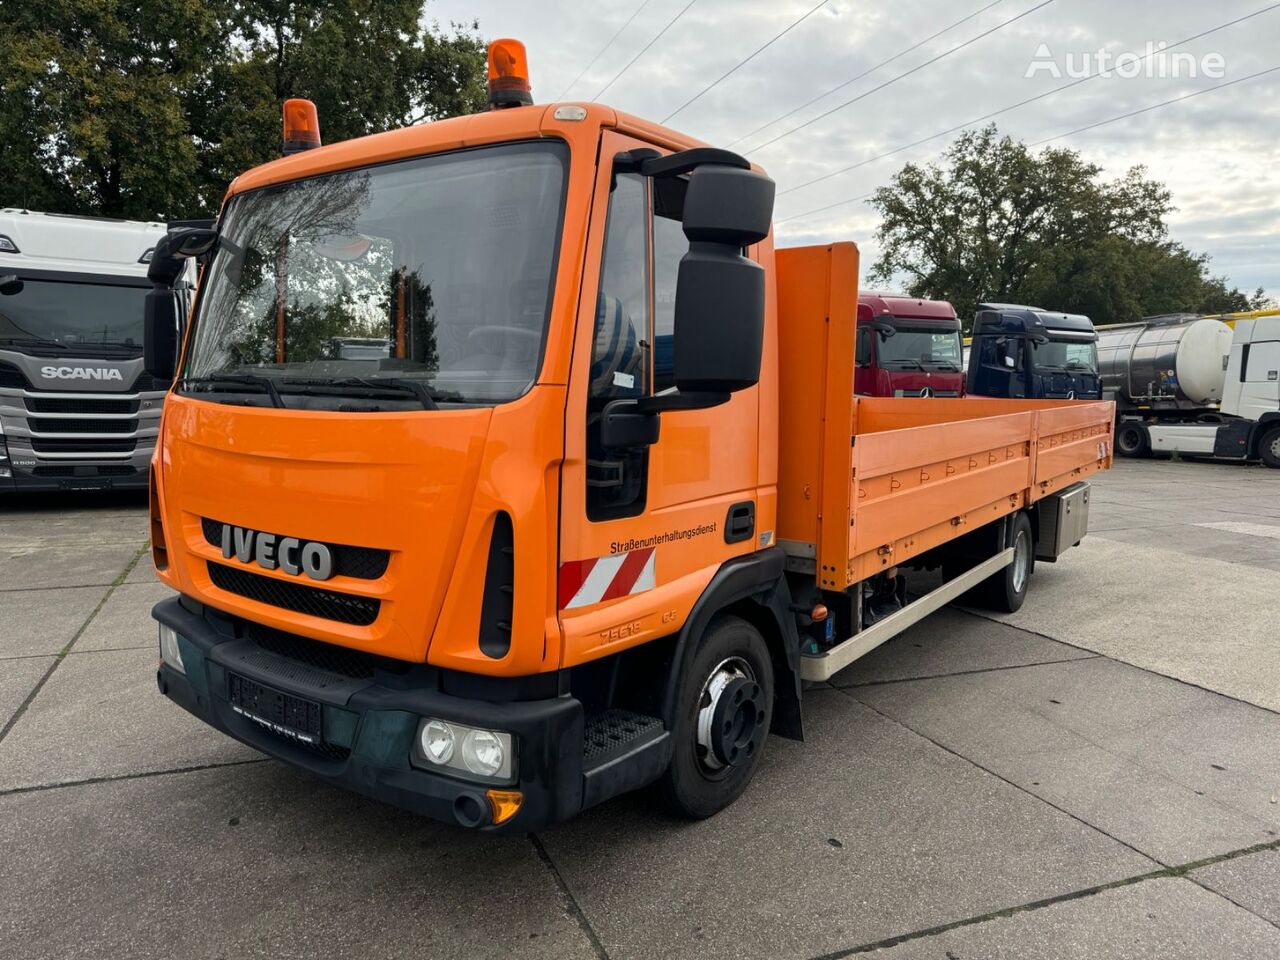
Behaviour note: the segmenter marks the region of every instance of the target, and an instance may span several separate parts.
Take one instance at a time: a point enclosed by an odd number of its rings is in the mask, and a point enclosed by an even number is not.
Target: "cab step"
[[[671,740],[660,718],[618,708],[612,708],[585,718],[583,745],[583,808],[593,806],[608,798],[653,782],[662,774],[670,760]]]

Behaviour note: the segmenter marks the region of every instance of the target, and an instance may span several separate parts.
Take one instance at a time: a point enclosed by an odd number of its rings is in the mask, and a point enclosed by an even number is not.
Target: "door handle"
[[[726,520],[724,537],[726,543],[734,543],[743,541],[752,537],[755,525],[755,505],[753,501],[745,501],[734,504],[729,508]]]

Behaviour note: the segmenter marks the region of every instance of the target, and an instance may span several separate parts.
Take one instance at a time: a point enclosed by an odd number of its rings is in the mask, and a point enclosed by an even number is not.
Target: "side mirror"
[[[188,259],[201,257],[213,251],[219,240],[219,233],[214,228],[197,227],[174,230],[165,237],[170,240],[171,255],[181,259]]]
[[[758,243],[770,234],[775,187],[774,181],[749,169],[717,163],[698,167],[690,175],[684,203],[683,229],[691,245],[679,266],[674,314],[674,380],[680,393],[708,394],[708,405],[727,401],[728,394],[754,385],[759,379],[764,327],[765,279],[763,268],[743,256],[743,247]]]
[[[174,376],[177,360],[179,320],[175,293],[170,286],[157,284],[144,297],[144,369],[153,377],[163,380],[170,380]]]
[[[0,276],[0,295],[8,296],[15,295],[23,290],[25,284],[21,278],[14,274]]]
[[[637,412],[635,401],[624,399],[611,402],[604,407],[601,416],[601,444],[608,449],[624,449],[655,444],[659,440],[660,418],[654,413]]]
[[[897,331],[895,326],[890,322],[883,320],[875,320],[872,325],[874,330],[880,335],[882,339],[886,340],[896,335]]]

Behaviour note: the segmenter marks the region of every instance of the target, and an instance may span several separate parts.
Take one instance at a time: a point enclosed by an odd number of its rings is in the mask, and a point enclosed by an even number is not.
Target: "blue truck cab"
[[[1082,315],[1052,312],[1030,306],[990,303],[978,305],[967,360],[966,385],[968,395],[1036,399],[1102,399],[1102,388],[1096,345],[1097,335],[1090,319]]]

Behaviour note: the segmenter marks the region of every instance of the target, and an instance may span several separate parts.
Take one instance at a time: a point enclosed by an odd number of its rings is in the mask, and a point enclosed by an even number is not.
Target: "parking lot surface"
[[[1094,483],[1091,534],[1057,565],[1038,565],[1026,606],[1011,617],[948,608],[806,695],[806,744],[771,738],[760,774],[741,801],[711,820],[691,824],[667,819],[644,793],[619,799],[533,837],[490,838],[439,825],[325,786],[215,733],[155,691],[156,633],[148,609],[168,591],[155,581],[145,549],[145,496],[0,501],[0,942],[0,957],[412,957],[697,958],[881,956],[888,958],[1280,958],[1280,470],[1194,462],[1124,461]]]

